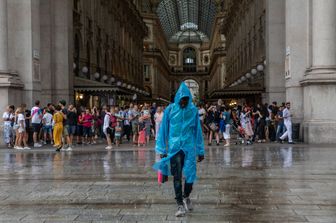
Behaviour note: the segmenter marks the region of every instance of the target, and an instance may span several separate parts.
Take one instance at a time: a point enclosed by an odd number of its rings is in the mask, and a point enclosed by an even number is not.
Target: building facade
[[[134,100],[154,100],[166,103],[171,100],[181,81],[185,81],[193,91],[195,102],[221,99],[251,103],[292,102],[293,123],[300,125],[301,138],[306,142],[331,143],[335,141],[336,119],[333,113],[335,106],[332,102],[336,93],[336,37],[335,16],[336,2],[332,0],[192,0],[185,1],[171,0],[56,0],[0,0],[0,96],[2,109],[9,104],[19,105],[24,102],[30,107],[35,99],[40,99],[42,103],[55,102],[61,99],[86,106],[98,106]]]
[[[0,44],[1,60],[0,66],[1,80],[0,90],[1,94],[1,109],[10,104],[19,105],[24,102],[30,107],[37,98],[44,104],[51,102],[55,103],[62,99],[72,103],[77,100],[85,106],[108,104],[108,95],[115,101],[120,96],[127,100],[137,94],[141,96],[149,95],[143,89],[143,39],[148,33],[139,11],[139,1],[118,1],[96,0],[89,1],[81,0],[61,0],[57,1],[49,0],[31,0],[25,1],[15,0],[11,1],[1,0],[0,24],[1,30]],[[105,100],[97,102],[94,98],[105,98]]]

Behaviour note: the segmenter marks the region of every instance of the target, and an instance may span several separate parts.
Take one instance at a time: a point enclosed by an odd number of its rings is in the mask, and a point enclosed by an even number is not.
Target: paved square
[[[257,144],[249,147],[235,146],[228,148],[214,146],[206,149],[206,159],[198,167],[199,178],[192,194],[195,210],[184,218],[175,218],[174,214],[176,210],[171,176],[168,183],[158,187],[156,173],[150,168],[156,159],[153,148],[141,148],[125,145],[111,151],[104,150],[102,145],[77,147],[71,152],[56,153],[51,149],[42,149],[27,151],[0,150],[0,212],[0,222],[196,222],[336,222],[336,195],[335,191],[336,181],[336,149],[332,146],[320,146],[265,144]]]

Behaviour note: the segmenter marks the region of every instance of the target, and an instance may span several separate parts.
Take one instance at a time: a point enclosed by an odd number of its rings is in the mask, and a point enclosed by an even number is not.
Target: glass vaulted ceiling
[[[216,13],[215,0],[161,0],[157,9],[157,13],[160,19],[161,24],[167,37],[169,41],[174,43],[193,42],[205,42],[209,41]]]

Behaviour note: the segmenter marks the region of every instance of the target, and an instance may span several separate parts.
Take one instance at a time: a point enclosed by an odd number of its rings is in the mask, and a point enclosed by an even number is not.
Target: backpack
[[[117,118],[113,115],[109,114],[110,120],[110,126],[111,128],[115,128],[117,125]]]

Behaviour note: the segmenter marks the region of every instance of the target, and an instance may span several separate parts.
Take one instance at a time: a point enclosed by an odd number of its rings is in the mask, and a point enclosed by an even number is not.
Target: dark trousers
[[[170,162],[171,164],[171,172],[173,176],[174,180],[174,182],[175,198],[178,205],[183,205],[183,198],[188,198],[192,190],[193,183],[187,183],[185,180],[184,190],[184,194],[182,194],[182,172],[184,164],[185,155],[183,151],[181,150],[171,158]]]
[[[265,119],[262,118],[262,120],[261,118],[258,126],[258,139],[261,140],[265,140],[266,138],[265,133],[265,129],[266,123]]]
[[[123,136],[127,135],[126,136],[128,141],[130,141],[131,131],[131,126],[129,125],[124,125],[124,128],[123,131],[124,129]]]

